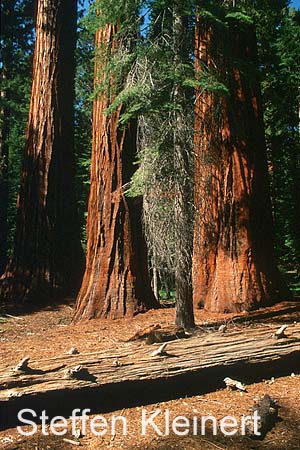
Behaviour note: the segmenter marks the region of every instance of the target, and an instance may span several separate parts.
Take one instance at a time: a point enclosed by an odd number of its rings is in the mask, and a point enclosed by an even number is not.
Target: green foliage
[[[1,38],[2,56],[0,112],[1,110],[0,124],[2,131],[2,150],[7,154],[6,161],[6,170],[0,174],[0,182],[6,183],[8,191],[7,203],[0,205],[2,215],[7,214],[7,224],[8,230],[7,245],[8,253],[11,252],[15,227],[16,213],[16,200],[19,187],[22,155],[25,142],[25,134],[29,105],[31,82],[31,73],[33,45],[33,3],[28,0],[2,0],[1,5]]]
[[[218,81],[217,76],[212,73],[212,71],[205,71],[205,67],[202,72],[202,76],[199,78],[187,79],[182,82],[184,87],[200,88],[203,90],[205,90],[221,96],[229,96],[229,89],[225,84]]]
[[[300,229],[299,225],[300,207],[299,181],[300,177],[300,147],[298,110],[300,102],[300,65],[299,61],[300,47],[300,13],[286,8],[285,2],[281,2],[281,7],[276,10],[270,6],[268,10],[270,13],[267,17],[262,15],[256,16],[258,33],[260,39],[259,54],[261,63],[262,83],[267,144],[270,170],[271,189],[276,237],[276,249],[282,271],[287,272],[298,270],[298,281],[296,281],[297,275],[293,275],[292,288],[300,287]],[[292,278],[288,275],[288,281]]]
[[[124,89],[124,83],[136,58],[135,48],[140,25],[140,19],[138,13],[141,2],[133,0],[129,1],[117,0],[109,3],[102,0],[98,0],[92,6],[82,23],[91,35],[103,29],[108,25],[115,25],[115,29],[109,43],[100,45],[96,50],[94,59],[98,71],[96,75],[96,82],[93,94],[91,96],[92,100],[99,96],[103,95],[110,100],[106,113],[110,115],[121,105],[128,104],[133,96],[137,97],[139,89],[135,86],[127,86],[126,93]],[[130,108],[123,107],[124,115],[121,119],[121,123],[125,123],[134,115],[138,114],[140,107],[135,105]]]
[[[154,172],[156,177],[156,181],[161,180],[160,173],[157,166],[160,160],[160,147],[158,142],[156,147],[145,147],[140,150],[139,155],[140,159],[136,161],[137,169],[134,174],[131,181],[130,185],[125,194],[129,197],[136,197],[143,196],[153,187],[154,177]]]
[[[131,33],[135,34],[139,26],[139,21],[138,13],[142,4],[142,0],[116,0],[108,2],[107,0],[96,0],[92,5],[90,9],[90,13],[88,20],[94,32],[105,27],[108,24],[118,25],[120,34],[121,36],[124,30],[125,34]]]
[[[225,17],[226,20],[236,20],[234,21],[241,23],[239,24],[251,25],[254,23],[253,18],[252,18],[248,15],[247,15],[240,11],[235,11],[233,12],[227,13]]]
[[[186,88],[190,87],[188,82],[194,75],[193,65],[190,59],[186,64],[178,65],[175,69],[173,64],[174,54],[172,47],[170,9],[168,2],[158,2],[154,1],[144,2],[137,1],[125,2],[120,0],[108,5],[105,1],[96,2],[90,12],[88,22],[90,26],[101,29],[108,23],[117,24],[118,33],[113,37],[118,43],[112,51],[110,45],[98,49],[95,58],[101,62],[97,77],[99,81],[95,89],[94,96],[104,93],[111,101],[106,111],[109,116],[122,104],[122,112],[119,125],[126,125],[132,118],[136,118],[143,114],[155,114],[159,112],[174,110],[174,103],[169,95],[175,82],[179,83]],[[154,29],[150,26],[148,36],[139,37],[139,29],[141,22],[138,12],[142,7],[151,9],[152,13],[157,12],[156,21],[163,15],[164,19],[164,26],[153,36]],[[191,12],[191,2],[187,1],[180,4],[181,10],[187,14]]]
[[[171,290],[168,294],[166,290],[161,289],[159,292],[160,299],[163,300],[170,300],[175,302],[175,291]]]
[[[132,118],[137,117],[146,112],[151,108],[151,104],[149,98],[150,91],[148,86],[144,86],[140,83],[128,87],[120,92],[115,99],[107,109],[106,112],[108,115],[115,111],[122,104],[125,112],[121,115],[120,122],[121,125],[125,124],[131,120]]]
[[[94,66],[93,60],[94,54],[94,35],[86,28],[83,19],[79,21],[78,30],[78,36],[76,52],[76,66],[75,89],[75,146],[76,168],[76,195],[78,203],[78,209],[81,226],[81,240],[84,249],[86,245],[86,227],[87,205],[90,183],[90,167],[92,136],[92,102]]]

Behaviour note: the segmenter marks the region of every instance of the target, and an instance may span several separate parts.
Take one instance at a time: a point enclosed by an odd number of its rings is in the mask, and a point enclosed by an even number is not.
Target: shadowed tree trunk
[[[78,222],[74,194],[73,114],[75,61],[74,56],[76,37],[77,5],[76,0],[38,0],[36,28],[36,39],[33,70],[33,79],[26,147],[24,152],[21,182],[18,204],[16,236],[13,256],[2,278],[1,293],[5,299],[16,301],[35,300],[40,301],[56,292],[69,293],[76,291],[79,286],[83,265]]]
[[[174,216],[175,224],[175,262],[176,260],[175,273],[176,307],[176,325],[186,328],[191,328],[195,327],[193,308],[192,279],[191,275],[192,271],[192,236],[190,206],[190,198],[191,184],[189,174],[189,149],[186,140],[186,134],[184,128],[184,100],[186,95],[179,82],[174,83],[173,97],[174,105],[173,122],[174,130],[173,135],[174,153],[175,189],[176,194],[175,201],[175,211]],[[183,15],[184,5],[177,0],[173,4],[173,33],[174,55],[174,70],[176,71],[180,65],[186,63],[187,55],[185,52],[186,38],[186,30]]]
[[[86,269],[80,292],[77,299],[74,321],[102,317],[114,319],[132,315],[158,305],[152,292],[148,275],[146,245],[143,237],[141,220],[142,204],[141,199],[133,199],[124,196],[124,186],[129,182],[135,170],[134,163],[136,152],[136,122],[132,120],[129,126],[121,129],[118,124],[122,108],[120,105],[111,115],[104,114],[112,99],[105,93],[100,93],[94,102],[93,117],[93,137],[91,171],[91,186],[88,209],[87,232],[87,246]],[[109,53],[115,49],[118,43],[115,39],[117,27],[109,24],[96,33],[96,49],[104,48],[106,54],[104,58],[109,57]],[[100,73],[104,65],[102,57],[98,57],[95,67],[95,88],[105,75]]]
[[[196,68],[200,78],[208,68],[218,73],[219,80],[229,88],[229,95],[200,89],[196,90],[195,123],[195,220],[193,266],[194,305],[216,312],[229,312],[249,310],[256,307],[268,305],[287,298],[288,292],[283,283],[274,262],[272,220],[268,181],[266,154],[258,78],[256,67],[256,36],[252,25],[240,24],[233,19],[229,21],[227,28],[220,28],[214,23],[200,18],[197,22],[196,33]]]

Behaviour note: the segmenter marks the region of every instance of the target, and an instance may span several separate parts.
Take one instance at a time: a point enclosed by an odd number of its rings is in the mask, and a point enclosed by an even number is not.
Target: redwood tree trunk
[[[77,0],[39,0],[38,3],[32,89],[26,147],[24,152],[21,185],[18,201],[17,224],[15,245],[12,258],[2,278],[1,292],[5,299],[16,301],[37,300],[48,297],[58,290],[64,293],[74,292],[79,284],[83,265],[78,222],[74,194],[73,114],[75,61],[74,56],[76,37]]]
[[[146,247],[142,231],[141,214],[142,204],[141,200],[124,197],[124,185],[129,182],[134,171],[134,163],[136,152],[136,122],[132,121],[126,128],[121,129],[118,124],[121,112],[122,106],[110,115],[104,113],[112,100],[106,94],[100,93],[94,102],[93,117],[93,137],[91,171],[91,186],[88,209],[86,269],[80,292],[77,299],[74,321],[102,317],[116,319],[127,315],[131,316],[141,311],[157,306],[150,284],[148,275]],[[113,51],[117,44],[115,37],[117,30],[115,25],[107,25],[104,29],[96,33],[96,48],[103,48]],[[102,72],[103,60],[95,63],[95,84],[98,84],[98,72]]]
[[[221,29],[211,22],[200,18],[197,23],[196,34],[196,68],[201,78],[204,66],[218,72],[219,78],[229,89],[229,95],[200,90],[196,91],[195,146],[195,220],[193,266],[194,303],[196,307],[204,307],[208,310],[216,312],[231,312],[249,310],[256,307],[268,305],[286,298],[288,292],[283,283],[274,262],[272,220],[267,171],[266,154],[258,78],[256,67],[256,38],[253,26],[241,25],[232,19],[228,24],[227,29]]]

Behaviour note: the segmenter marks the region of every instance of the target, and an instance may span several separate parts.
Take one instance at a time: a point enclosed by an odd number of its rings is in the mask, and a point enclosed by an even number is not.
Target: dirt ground
[[[0,432],[0,449],[6,450],[21,449],[41,450],[46,449],[57,450],[77,448],[77,441],[83,449],[165,450],[190,450],[237,449],[300,450],[300,366],[293,376],[288,376],[266,380],[247,386],[247,392],[231,391],[224,389],[202,395],[178,399],[174,391],[174,400],[142,407],[130,408],[101,415],[107,419],[108,427],[106,435],[102,437],[96,437],[88,429],[85,436],[76,439],[72,436],[70,419],[68,433],[64,436],[43,435],[40,427],[38,433],[32,436],[25,437],[19,434],[15,428]],[[0,315],[0,360],[2,367],[13,367],[24,357],[29,356],[34,359],[41,359],[65,353],[75,346],[82,353],[108,349],[129,338],[138,331],[152,324],[169,325],[174,322],[175,309],[169,308],[149,312],[132,318],[112,321],[94,320],[72,326],[73,305],[71,300],[63,304],[46,307],[42,310],[20,311],[10,311]],[[191,430],[188,436],[178,437],[170,429],[170,435],[165,435],[166,411],[169,411],[171,420],[180,415],[189,419],[213,415],[218,421],[228,415],[236,417],[239,425],[242,415],[248,415],[255,400],[267,393],[278,401],[280,418],[274,427],[262,441],[251,439],[238,433],[231,437],[223,435],[218,428],[216,437],[212,435],[212,427],[206,427],[204,435],[199,429],[196,437]],[[210,322],[224,320],[232,327],[239,326],[231,323],[232,315],[209,314],[203,311],[196,311],[196,322],[200,326]],[[146,436],[141,436],[142,415],[148,417],[159,409],[162,411],[155,417],[155,423],[162,436],[149,425]],[[121,416],[127,425],[126,430],[119,424],[114,435],[111,429],[112,416]],[[276,318],[276,322],[300,321],[300,312]],[[272,319],[264,319],[263,323],[268,323]],[[69,439],[74,442],[68,442],[63,439]]]

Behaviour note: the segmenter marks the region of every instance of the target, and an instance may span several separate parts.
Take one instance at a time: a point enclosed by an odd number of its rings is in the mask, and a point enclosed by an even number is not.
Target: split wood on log
[[[13,370],[16,372],[20,371],[21,372],[25,372],[29,370],[29,368],[28,366],[30,358],[28,357],[26,357],[22,359]]]
[[[283,325],[274,333],[273,337],[277,338],[278,339],[285,338],[288,336],[285,333],[285,332],[288,327],[289,326],[285,324]]]
[[[167,343],[167,342],[163,344],[157,349],[155,350],[151,353],[151,356],[167,356],[166,348],[168,344]]]
[[[0,403],[10,401],[16,396],[33,396],[50,391],[73,390],[81,389],[85,387],[94,387],[117,383],[168,378],[194,372],[200,373],[204,370],[220,367],[229,374],[230,367],[243,367],[259,363],[265,363],[270,367],[283,358],[293,355],[295,366],[289,366],[289,371],[297,372],[300,366],[300,323],[291,325],[289,336],[283,340],[274,340],[271,335],[276,331],[277,327],[273,325],[266,325],[230,331],[221,334],[217,332],[192,336],[188,339],[176,340],[168,343],[173,358],[151,358],[148,347],[139,345],[134,342],[120,343],[120,348],[86,354],[68,355],[40,360],[35,360],[31,357],[31,370],[27,372],[18,371],[13,373],[10,366],[3,364],[0,369]],[[82,377],[64,377],[66,370],[71,370],[78,366],[82,366],[88,376]],[[220,387],[224,377],[224,373],[220,378]],[[113,363],[117,360],[118,364]]]

